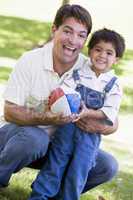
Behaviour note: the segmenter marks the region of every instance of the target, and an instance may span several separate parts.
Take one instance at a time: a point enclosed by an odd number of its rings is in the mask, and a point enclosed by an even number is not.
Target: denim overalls
[[[68,123],[70,124],[63,125],[58,128],[56,132],[49,151],[48,155],[48,159],[32,185],[33,190],[31,196],[28,200],[48,200],[48,198],[53,197],[57,195],[56,200],[78,200],[87,180],[88,174],[91,169],[95,165],[95,161],[100,141],[100,133],[87,133],[80,129],[73,123]],[[107,92],[111,89],[116,79],[115,77],[109,82],[105,88],[103,93],[98,92],[91,89],[87,88],[80,83],[80,78],[78,74],[78,70],[73,72],[73,77],[77,85],[76,90],[79,91],[87,107],[97,109],[103,106],[105,94]]]

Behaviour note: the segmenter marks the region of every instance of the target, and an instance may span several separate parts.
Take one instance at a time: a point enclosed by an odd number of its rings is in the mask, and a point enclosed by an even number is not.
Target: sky
[[[71,0],[70,3],[79,4],[85,7],[90,13],[91,14],[93,23],[93,27],[92,31],[99,29],[104,27],[112,29],[122,34],[125,39],[127,48],[133,49],[133,1],[131,0]],[[43,21],[53,21],[56,11],[59,7],[60,6],[62,1],[60,0],[0,0],[0,14],[3,15],[8,15],[21,17],[31,19],[35,19]]]

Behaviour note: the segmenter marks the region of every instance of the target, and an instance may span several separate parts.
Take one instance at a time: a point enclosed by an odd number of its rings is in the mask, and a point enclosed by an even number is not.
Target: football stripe
[[[79,95],[77,94],[67,94],[66,96],[70,109],[72,113],[78,113],[79,111],[79,110],[81,103],[81,99]]]
[[[50,106],[60,98],[63,96],[64,96],[64,91],[60,88],[56,88],[56,89],[52,91],[49,97],[48,103],[49,105]]]
[[[71,112],[67,99],[65,95],[63,96],[57,100],[54,104],[51,105],[51,111],[55,113],[61,113],[65,115],[63,116],[67,116],[71,114]]]

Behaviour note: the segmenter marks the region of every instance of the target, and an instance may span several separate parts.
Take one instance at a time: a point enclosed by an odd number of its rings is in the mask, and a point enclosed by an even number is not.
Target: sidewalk
[[[5,66],[9,67],[14,68],[14,67],[16,63],[16,59],[11,58],[7,57],[0,57],[0,68],[1,66]]]

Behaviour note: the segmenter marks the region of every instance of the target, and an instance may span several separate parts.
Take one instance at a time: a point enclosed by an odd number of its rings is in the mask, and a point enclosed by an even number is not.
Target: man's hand
[[[54,113],[49,110],[48,112],[48,110],[44,113],[40,113],[39,119],[40,117],[43,122],[44,120],[44,125],[61,125],[72,122],[76,120],[77,116],[76,114],[68,115],[70,116],[65,116],[61,113]]]

